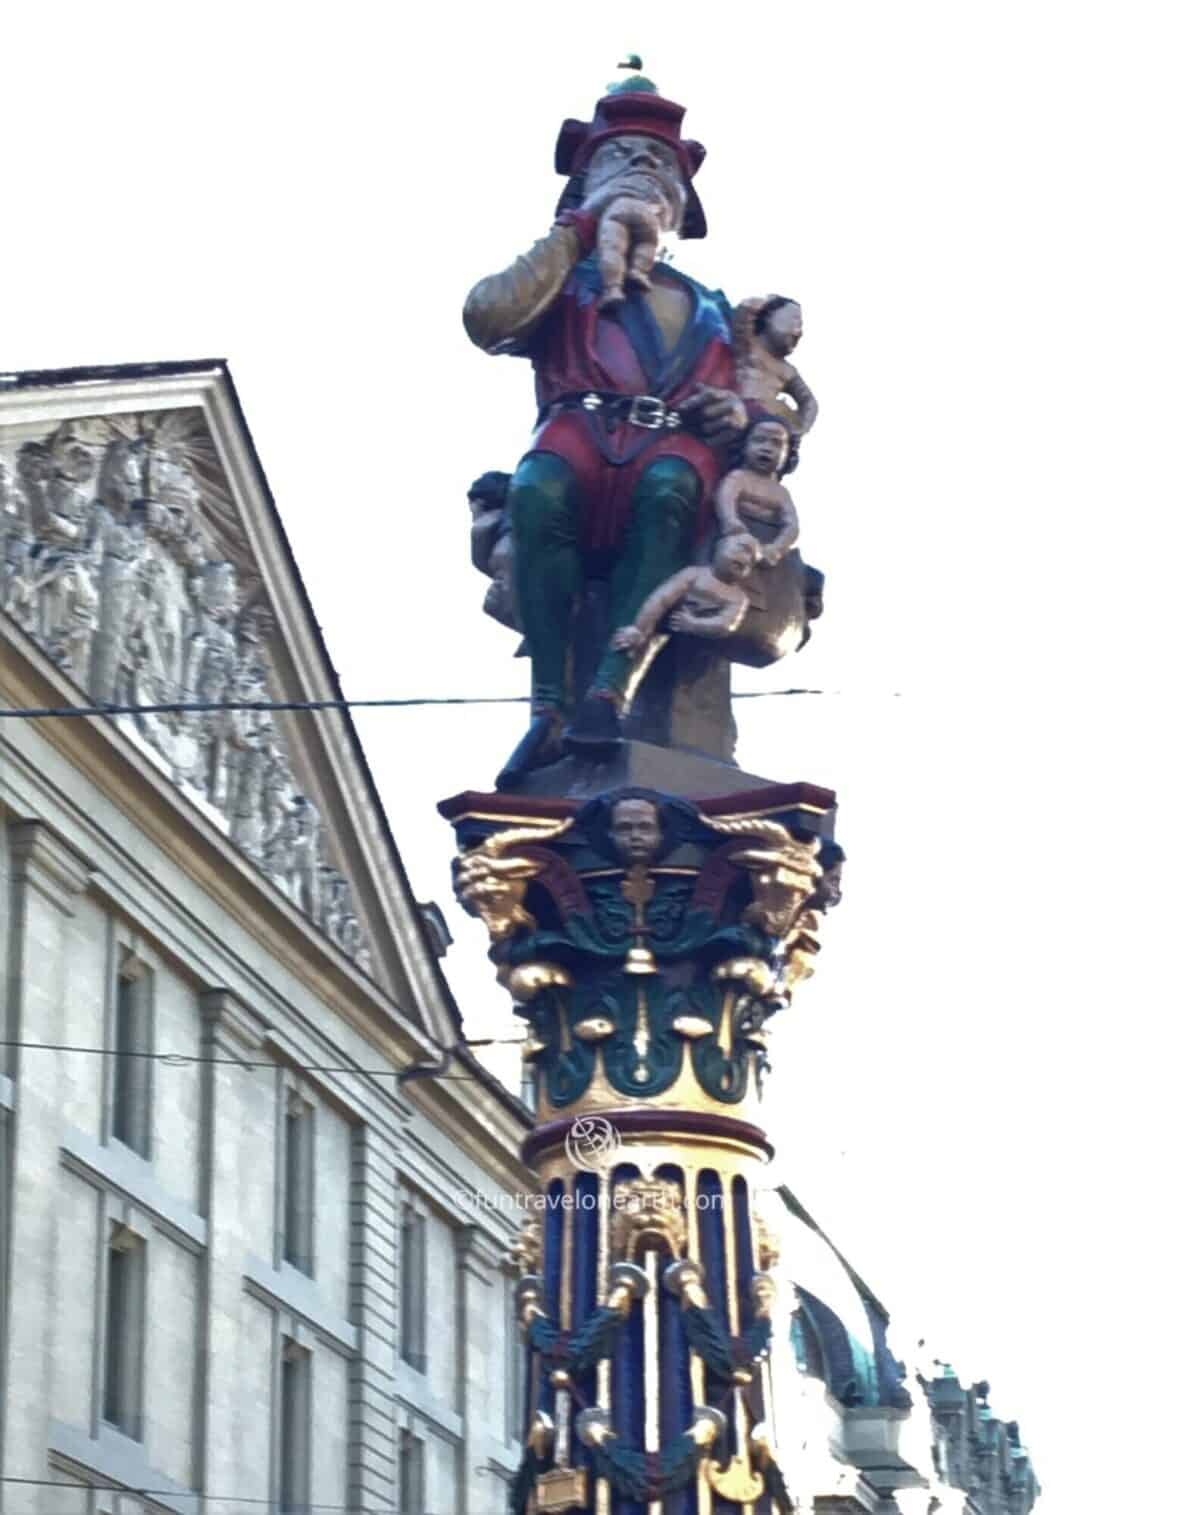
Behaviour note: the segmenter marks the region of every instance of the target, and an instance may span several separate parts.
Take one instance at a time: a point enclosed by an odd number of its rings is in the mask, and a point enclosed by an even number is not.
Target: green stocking
[[[531,452],[521,460],[510,483],[508,496],[515,552],[515,583],[523,630],[532,661],[533,706],[563,708],[567,650],[572,611],[582,583],[577,530],[578,493],[573,469],[564,461],[550,453]]]
[[[614,566],[610,584],[610,632],[633,622],[645,601],[663,582],[688,564],[702,492],[701,480],[691,465],[681,458],[663,457],[650,464],[640,478],[633,495],[631,517],[621,552]],[[604,654],[591,689],[622,695],[635,655],[609,650]]]

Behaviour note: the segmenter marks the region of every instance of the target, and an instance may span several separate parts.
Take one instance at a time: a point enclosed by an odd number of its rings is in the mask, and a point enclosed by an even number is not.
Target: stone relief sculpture
[[[0,456],[0,605],[96,703],[140,706],[269,701],[271,676],[266,643],[271,614],[243,564],[233,561],[229,519],[213,524],[191,454],[195,425],[184,413],[166,413],[66,422],[45,438],[24,441],[13,456]],[[242,852],[271,878],[358,966],[370,972],[370,954],[348,883],[327,860],[321,812],[296,784],[283,737],[268,710],[142,711],[121,719],[180,787],[205,804]]]

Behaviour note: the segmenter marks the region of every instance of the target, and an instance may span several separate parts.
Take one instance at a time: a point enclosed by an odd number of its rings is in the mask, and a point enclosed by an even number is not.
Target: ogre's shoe
[[[600,695],[588,695],[577,708],[575,715],[563,738],[568,750],[589,757],[596,757],[615,750],[622,740],[616,701]]]
[[[556,761],[563,756],[563,718],[559,710],[549,709],[534,713],[527,730],[495,780],[497,790],[508,790],[517,787],[526,774]]]

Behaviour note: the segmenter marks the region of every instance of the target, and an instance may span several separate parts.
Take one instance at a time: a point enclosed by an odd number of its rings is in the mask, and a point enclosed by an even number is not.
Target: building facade
[[[519,1197],[527,1179],[516,1155],[527,1124],[521,1106],[472,1060],[437,960],[445,942],[434,914],[415,903],[352,728],[344,713],[162,709],[140,715],[0,718],[0,942],[6,985],[0,1091],[0,1501],[14,1515],[96,1515],[97,1511],[343,1508],[499,1512],[521,1448],[508,1256],[520,1215],[471,1203],[472,1193]],[[6,377],[0,384],[0,703],[6,711],[105,705],[337,700],[340,692],[223,364]]]
[[[1041,1490],[1016,1422],[1002,1422],[989,1408],[987,1383],[963,1386],[948,1365],[930,1359],[919,1343],[911,1367],[896,1357],[889,1339],[891,1322],[887,1310],[786,1186],[772,1214],[778,1229],[782,1288],[774,1338],[774,1380],[782,1462],[791,1488],[805,1495],[800,1508],[827,1515],[1029,1515]]]

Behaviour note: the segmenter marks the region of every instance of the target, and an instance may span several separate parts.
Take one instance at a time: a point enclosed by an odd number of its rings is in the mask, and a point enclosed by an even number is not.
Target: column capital
[[[43,820],[29,819],[10,823],[9,830],[14,877],[21,884],[35,889],[65,916],[75,914],[75,900],[86,888],[97,866]]]
[[[217,986],[202,991],[198,999],[207,1038],[228,1045],[235,1053],[260,1051],[263,1047],[266,1032],[270,1029],[267,1021],[227,987]]]

